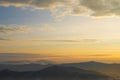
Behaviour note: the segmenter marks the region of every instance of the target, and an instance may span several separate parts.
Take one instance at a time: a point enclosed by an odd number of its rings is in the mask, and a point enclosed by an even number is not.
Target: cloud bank
[[[1,38],[0,36],[0,41],[11,41],[11,39],[7,38]]]
[[[23,7],[31,7],[35,9],[50,10],[53,14],[54,15],[57,17],[67,15],[75,15],[80,16],[84,15],[96,17],[112,16],[119,16],[120,14],[120,0],[0,0],[0,6],[9,7],[7,6]]]
[[[17,61],[19,63],[18,61],[20,61],[20,63],[23,63],[24,60],[25,61],[24,64],[27,60],[27,62],[30,61],[30,62],[33,61],[46,59],[51,58],[62,58],[67,56],[63,55],[60,55],[56,54],[58,55],[54,55],[50,54],[52,55],[43,54],[39,54],[31,53],[33,54],[29,53],[0,53],[0,63],[4,61],[8,61],[6,62],[10,61],[9,62],[13,61]],[[40,63],[40,61],[35,62],[38,63]],[[22,62],[21,62],[21,61],[22,61]]]
[[[94,39],[83,39],[79,40],[31,40],[34,41],[47,42],[58,42],[71,43],[93,43],[100,42],[100,40]]]
[[[17,33],[25,33],[31,31],[29,27],[25,26],[17,25],[0,25],[0,34],[4,34]]]

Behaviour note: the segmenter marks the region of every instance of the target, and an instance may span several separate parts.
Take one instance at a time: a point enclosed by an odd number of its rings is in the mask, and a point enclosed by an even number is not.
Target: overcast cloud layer
[[[84,15],[97,17],[110,16],[119,16],[120,14],[120,0],[0,0],[0,5],[3,6],[7,7],[8,6],[23,7],[31,7],[35,9],[45,9],[49,10],[54,14],[52,15],[59,16],[63,16],[67,14],[72,15],[77,15],[79,16]]]

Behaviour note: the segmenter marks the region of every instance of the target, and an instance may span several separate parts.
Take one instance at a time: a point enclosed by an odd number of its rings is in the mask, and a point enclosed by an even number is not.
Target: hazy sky
[[[114,62],[119,62],[120,60],[120,0],[0,0],[0,60],[4,61],[11,60],[40,60],[45,59],[54,61],[59,62],[72,62],[89,61],[95,60],[93,61]]]

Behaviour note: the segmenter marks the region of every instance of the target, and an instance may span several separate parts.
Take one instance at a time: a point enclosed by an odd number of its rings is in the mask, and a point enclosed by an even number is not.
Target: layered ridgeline
[[[108,76],[102,74],[94,71],[85,70],[77,68],[72,67],[58,66],[53,66],[46,68],[42,70],[36,71],[32,71],[20,72],[8,70],[7,69],[5,70],[0,71],[0,80],[112,80],[112,78]]]
[[[110,64],[98,62],[91,61],[89,62],[75,63],[62,64],[65,66],[69,66],[83,69],[88,70],[96,71],[106,75],[108,75],[116,78],[120,78],[120,64]]]
[[[8,69],[12,71],[36,71],[41,70],[50,66],[52,66],[56,64],[56,63],[51,61],[45,60],[42,60],[38,61],[12,61],[0,62],[0,70]]]
[[[92,61],[90,62],[75,63],[74,63],[58,64],[60,65],[68,67],[73,67],[81,69],[93,71],[101,73],[118,79],[120,78],[120,64],[110,64],[98,62],[94,62]],[[4,62],[0,64],[0,70],[8,69],[12,71],[17,71],[21,72],[30,71],[37,71],[42,70],[49,67],[56,65],[56,63],[50,61],[44,60],[40,61],[34,62],[24,61],[26,62],[6,62],[6,63]]]

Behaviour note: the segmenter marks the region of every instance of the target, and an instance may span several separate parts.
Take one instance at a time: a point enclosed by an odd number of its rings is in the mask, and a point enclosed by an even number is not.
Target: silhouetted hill
[[[99,72],[106,75],[114,77],[120,77],[120,64],[110,64],[98,62],[90,61],[91,62],[87,62],[75,63],[63,64],[59,64],[61,65],[69,67],[73,67],[86,70],[94,71]],[[47,65],[48,61],[47,62],[45,61],[39,61],[36,63],[22,64],[17,65],[19,64],[0,64],[0,70],[8,69],[12,71],[18,71],[22,72],[29,71],[36,71],[43,70],[44,69],[52,66],[56,64],[50,64],[50,61],[49,64],[48,63]],[[42,62],[42,64],[40,63]]]
[[[49,67],[39,71],[35,71],[19,72],[7,70],[4,70],[0,71],[0,80],[37,80],[35,79],[39,80],[37,79],[42,80],[106,80],[111,79],[111,78],[105,75],[101,74],[97,72],[85,70],[77,68],[72,67],[56,66],[51,66],[53,67]]]
[[[14,71],[36,71],[41,70],[50,66],[54,65],[55,63],[51,61],[45,60],[42,60],[38,61],[10,61],[4,62],[0,62],[0,70],[8,69]]]
[[[15,64],[0,64],[0,70],[8,69],[14,71],[36,71],[41,70],[48,67],[54,65],[52,64],[43,65],[41,64],[32,63],[30,64],[19,64],[21,65]]]
[[[77,68],[71,67],[57,66],[51,66],[53,67],[49,67],[40,71],[42,77],[51,77],[56,78],[54,77],[59,78],[66,78],[73,79],[71,78],[75,79],[73,78],[84,79],[95,79],[96,77],[96,79],[100,78],[98,79],[103,78],[107,78],[107,76],[101,74],[93,71],[90,71]]]
[[[90,61],[92,62],[84,62],[80,63],[76,63],[62,64],[65,66],[70,66],[83,69],[88,70],[90,70],[100,72],[107,75],[114,77],[118,77],[119,76],[120,78],[120,64],[110,64],[98,62]]]

